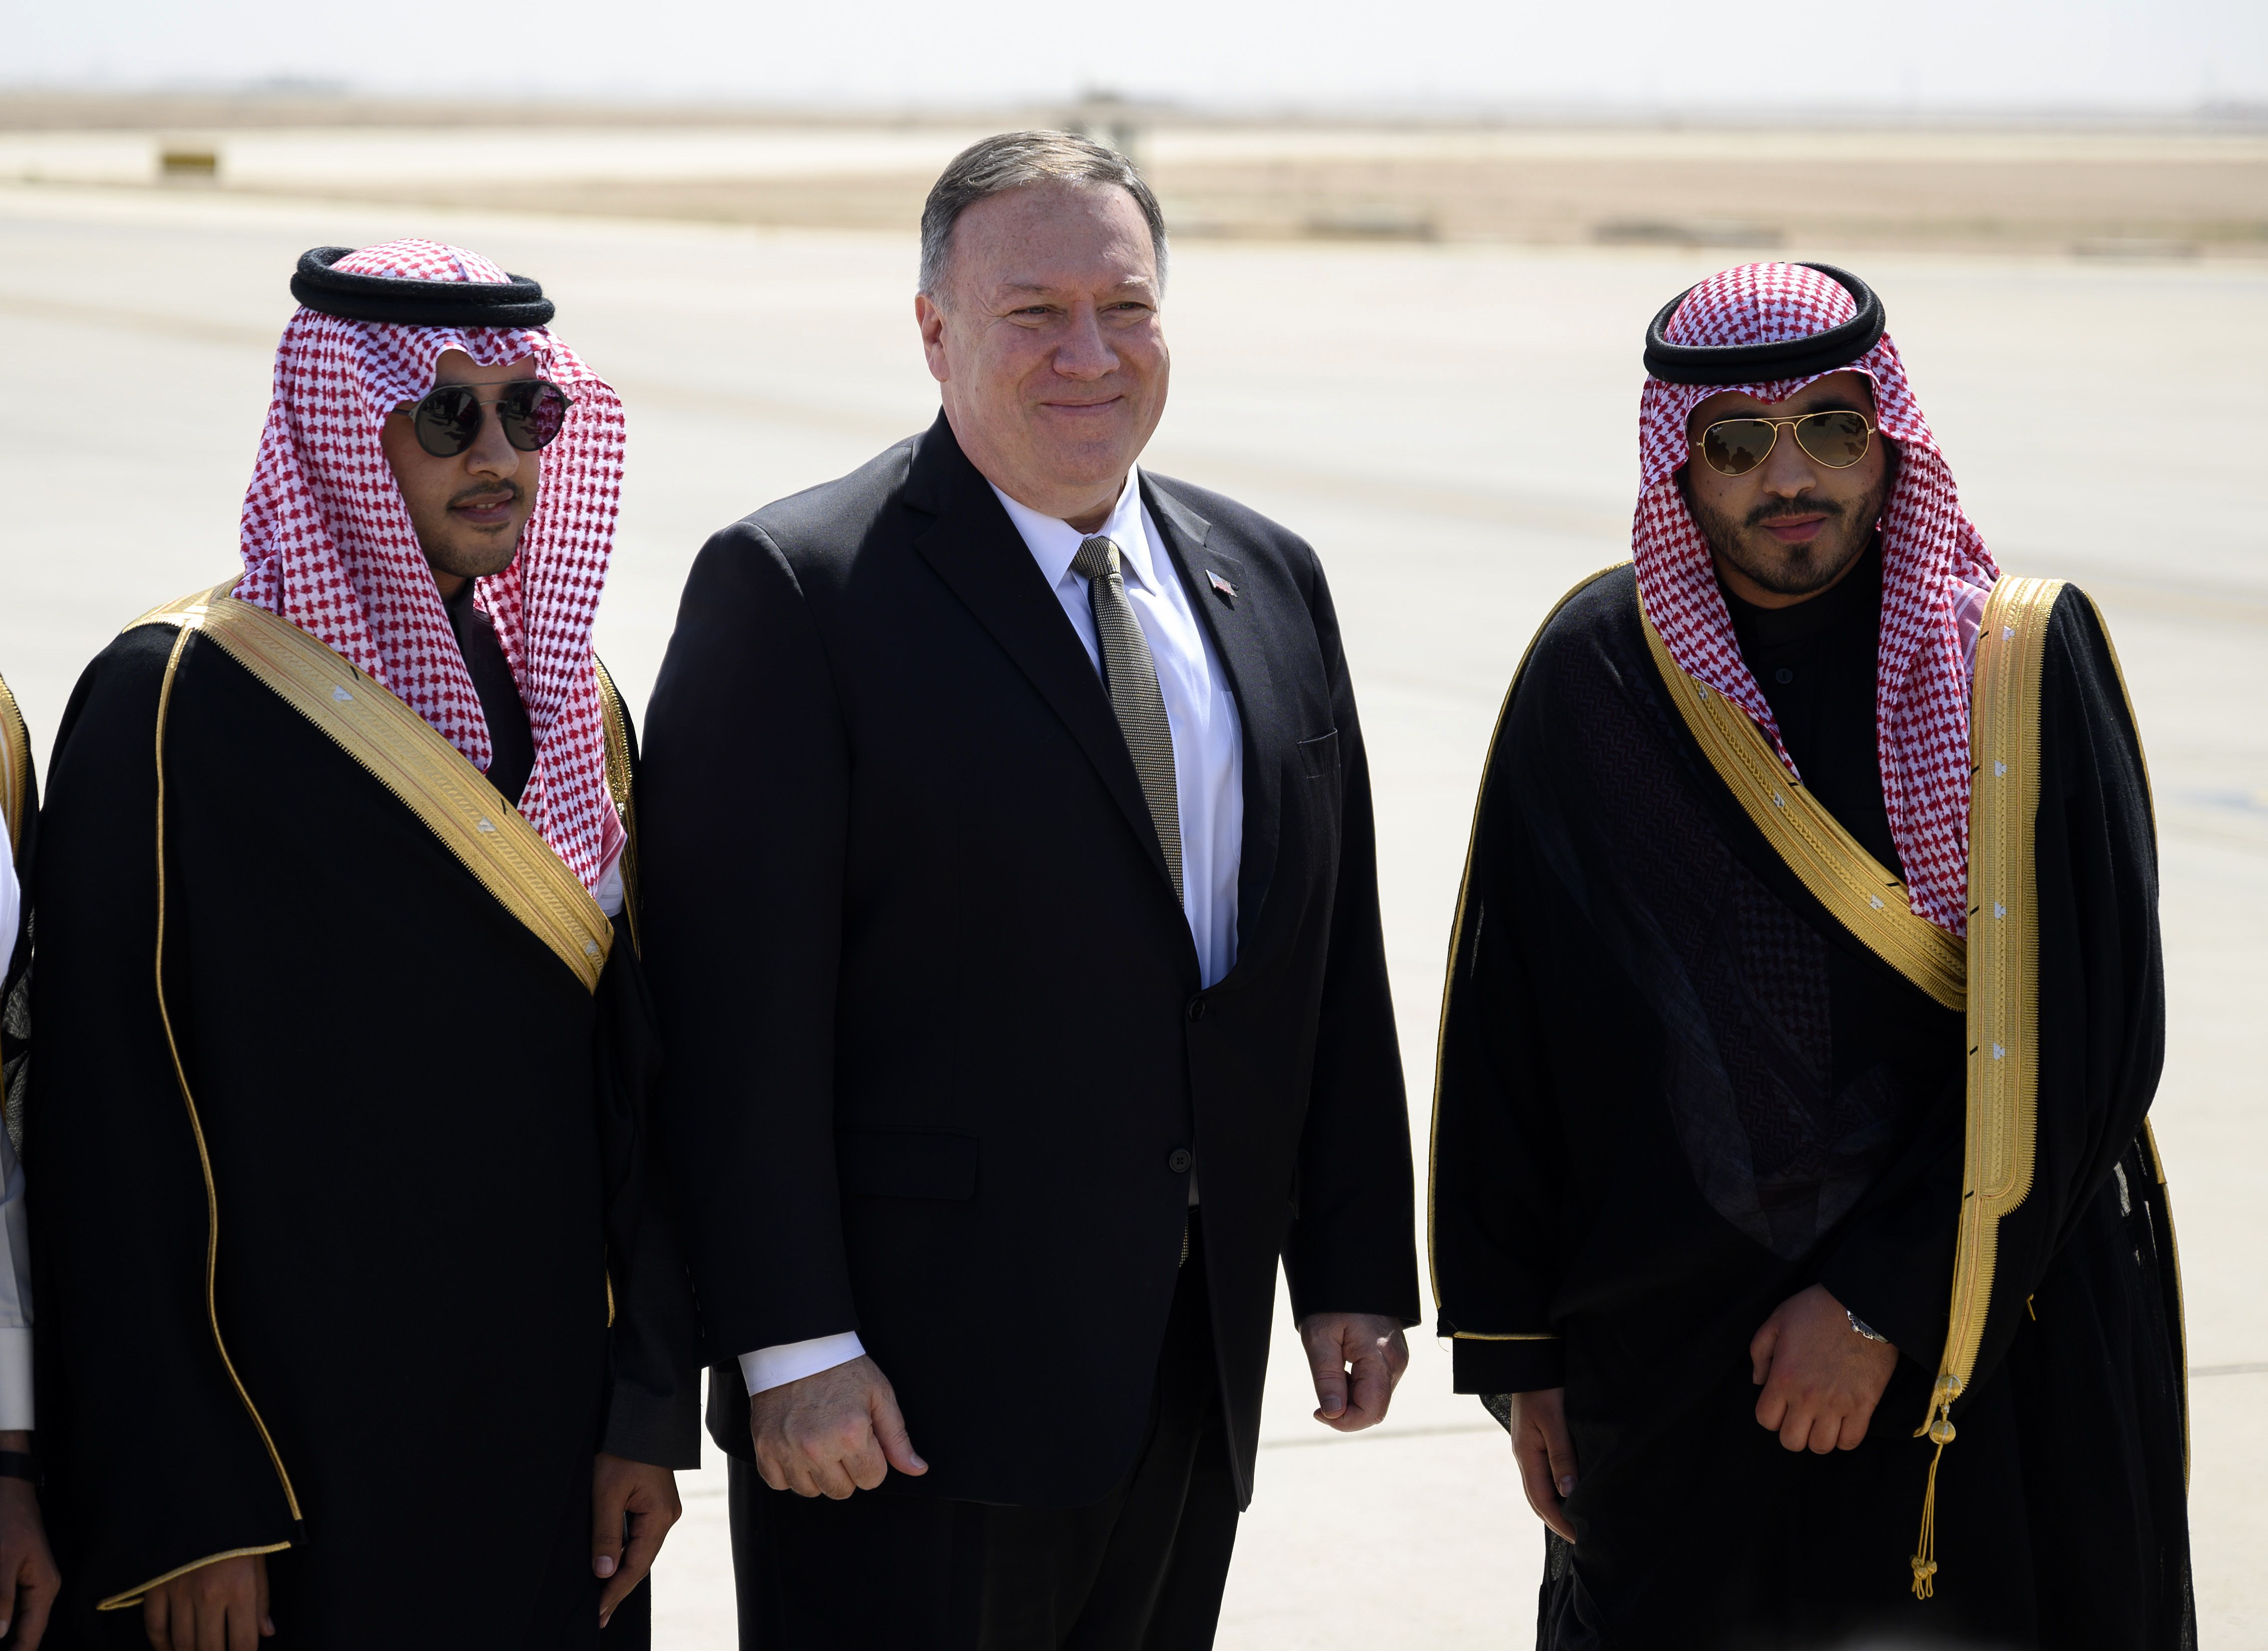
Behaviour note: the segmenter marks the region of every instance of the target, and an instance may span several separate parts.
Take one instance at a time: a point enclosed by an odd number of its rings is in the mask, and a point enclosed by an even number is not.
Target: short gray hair
[[[939,301],[954,228],[962,212],[984,199],[1035,183],[1050,180],[1123,188],[1141,210],[1151,236],[1161,285],[1166,273],[1167,242],[1163,213],[1152,191],[1127,157],[1081,136],[1057,130],[1032,129],[996,135],[969,146],[952,160],[929,192],[922,215],[919,291]]]

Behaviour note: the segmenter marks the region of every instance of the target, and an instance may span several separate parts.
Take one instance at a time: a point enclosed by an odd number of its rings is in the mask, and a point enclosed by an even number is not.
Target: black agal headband
[[[556,310],[535,280],[513,274],[504,284],[431,281],[344,272],[333,267],[356,249],[331,247],[313,248],[302,254],[290,284],[293,296],[307,308],[350,319],[414,326],[525,328],[548,325]]]
[[[1881,301],[1865,283],[1845,270],[1821,263],[1805,263],[1841,285],[1853,299],[1857,312],[1852,319],[1817,335],[1778,342],[1718,346],[1679,344],[1667,338],[1666,328],[1693,288],[1689,288],[1661,308],[1648,328],[1643,364],[1652,376],[1675,385],[1727,386],[1808,378],[1850,365],[1870,351],[1883,335],[1887,323]]]

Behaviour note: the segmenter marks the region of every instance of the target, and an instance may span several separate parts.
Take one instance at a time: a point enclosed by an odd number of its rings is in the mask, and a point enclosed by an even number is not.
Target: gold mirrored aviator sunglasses
[[[1867,455],[1874,429],[1862,414],[1847,410],[1826,410],[1790,417],[1738,417],[1713,422],[1691,440],[1712,469],[1729,476],[1743,475],[1763,464],[1773,451],[1780,428],[1788,426],[1802,453],[1826,468],[1839,469],[1855,466]]]

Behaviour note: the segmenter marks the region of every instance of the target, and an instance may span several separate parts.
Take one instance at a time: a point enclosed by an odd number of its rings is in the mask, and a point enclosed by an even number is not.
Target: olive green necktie
[[[1118,546],[1107,536],[1086,536],[1070,566],[1087,583],[1102,662],[1104,682],[1143,791],[1177,900],[1182,895],[1182,870],[1172,735],[1150,651],[1124,590]]]

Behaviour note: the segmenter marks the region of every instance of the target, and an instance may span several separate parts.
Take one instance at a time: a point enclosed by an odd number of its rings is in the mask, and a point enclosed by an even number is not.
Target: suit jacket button
[[[1170,1154],[1168,1160],[1169,1169],[1175,1174],[1183,1174],[1189,1171],[1193,1162],[1193,1154],[1187,1148],[1176,1148]]]
[[[1187,1011],[1188,1019],[1192,1022],[1199,1021],[1204,1018],[1206,1009],[1206,1000],[1202,995],[1190,999]]]

